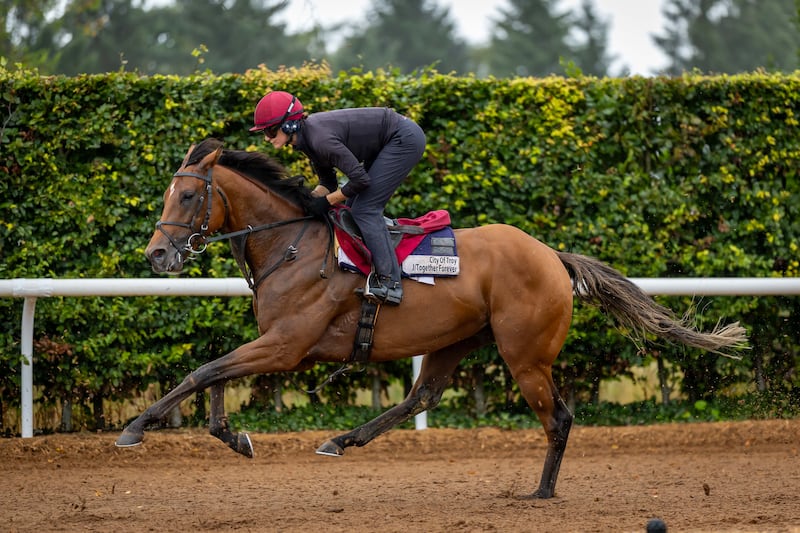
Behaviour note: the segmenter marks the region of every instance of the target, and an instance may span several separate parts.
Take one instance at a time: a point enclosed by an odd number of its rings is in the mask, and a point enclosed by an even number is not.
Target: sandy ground
[[[125,532],[164,531],[264,531],[387,532],[644,531],[649,518],[661,517],[671,531],[800,531],[800,420],[701,424],[673,424],[639,427],[573,428],[554,499],[527,501],[516,498],[536,489],[546,448],[542,430],[503,431],[498,429],[393,431],[362,448],[349,448],[343,458],[314,455],[315,448],[334,433],[321,431],[281,434],[252,434],[256,458],[240,457],[202,430],[148,432],[144,445],[130,449],[114,448],[116,433],[55,435],[25,439],[0,439],[0,531],[102,531]]]

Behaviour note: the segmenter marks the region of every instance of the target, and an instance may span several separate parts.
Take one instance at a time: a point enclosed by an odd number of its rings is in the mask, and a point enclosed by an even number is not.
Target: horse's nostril
[[[150,254],[150,259],[158,259],[162,258],[165,254],[166,253],[164,249],[154,249]]]

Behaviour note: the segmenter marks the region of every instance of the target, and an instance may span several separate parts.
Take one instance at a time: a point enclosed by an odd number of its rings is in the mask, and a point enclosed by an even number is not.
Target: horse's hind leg
[[[444,355],[437,351],[424,357],[419,377],[406,398],[402,402],[363,425],[345,434],[336,437],[325,442],[316,451],[319,455],[340,456],[344,454],[344,448],[351,446],[363,446],[382,433],[420,413],[437,405],[445,388],[448,384],[453,371],[463,357],[463,353]]]
[[[210,387],[210,409],[209,432],[214,436],[218,438],[228,445],[231,449],[249,458],[253,458],[253,447],[248,433],[234,433],[230,431],[228,420],[224,408],[224,391],[225,383],[216,383]]]
[[[560,396],[553,381],[550,366],[541,365],[526,368],[519,372],[512,371],[521,391],[527,402],[536,413],[542,423],[548,442],[548,446],[541,479],[538,489],[534,493],[524,498],[550,498],[554,496],[556,483],[571,427],[573,420],[573,416],[566,404]]]
[[[456,367],[463,357],[473,350],[492,340],[486,336],[477,335],[439,351],[426,355],[423,360],[420,375],[406,398],[398,405],[388,410],[369,422],[347,433],[326,441],[315,452],[322,455],[339,456],[344,455],[344,448],[351,446],[363,446],[384,432],[416,415],[437,405]]]

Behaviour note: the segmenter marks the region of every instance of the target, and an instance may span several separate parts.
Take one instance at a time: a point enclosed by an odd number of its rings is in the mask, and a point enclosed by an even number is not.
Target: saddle
[[[435,210],[416,218],[405,218],[391,219],[384,216],[398,261],[401,265],[405,277],[413,278],[457,275],[459,268],[455,240],[449,214],[446,210]],[[368,275],[371,270],[371,255],[364,243],[359,229],[348,207],[338,206],[329,213],[339,247],[339,264],[344,269]]]
[[[363,237],[359,229],[349,208],[345,206],[338,206],[330,212],[335,228],[340,231],[362,243],[363,247]],[[384,216],[384,220],[389,231],[392,241],[393,247],[397,248],[404,235],[421,235],[425,233],[425,229],[418,225],[404,224],[400,224],[398,219],[392,219]]]

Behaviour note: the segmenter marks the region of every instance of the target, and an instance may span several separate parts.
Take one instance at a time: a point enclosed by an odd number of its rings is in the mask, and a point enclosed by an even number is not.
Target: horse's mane
[[[311,198],[310,190],[304,185],[305,177],[300,176],[289,177],[286,168],[275,160],[261,153],[224,149],[217,164],[230,168],[254,180],[287,199],[302,207],[308,206]],[[204,157],[223,145],[222,141],[212,138],[208,138],[199,143],[192,152],[186,166],[198,163]]]

